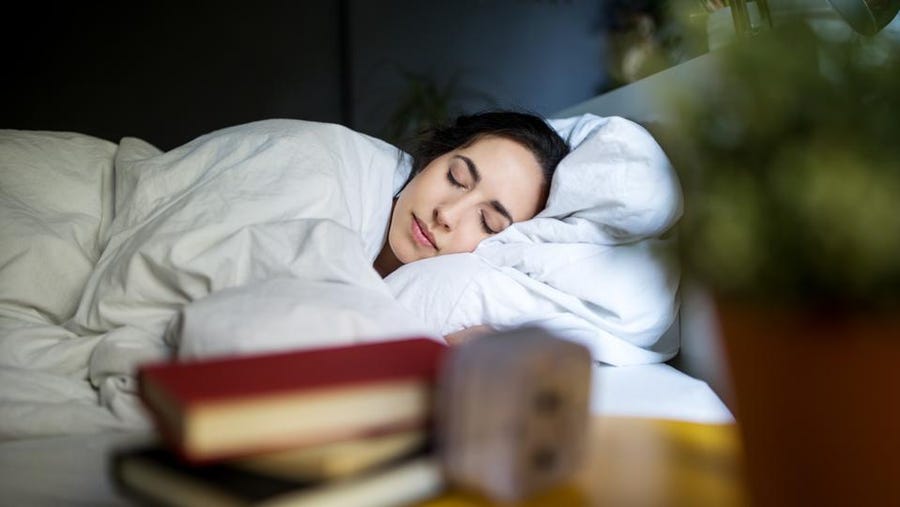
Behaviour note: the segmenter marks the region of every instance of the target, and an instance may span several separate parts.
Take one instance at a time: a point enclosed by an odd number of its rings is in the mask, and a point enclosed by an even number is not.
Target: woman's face
[[[480,241],[503,230],[512,223],[530,219],[539,212],[544,203],[546,187],[539,162],[529,150],[516,142],[500,137],[486,136],[465,147],[447,153],[435,159],[410,181],[399,195],[394,207],[388,235],[389,246],[398,260],[403,264],[438,255],[473,251]]]

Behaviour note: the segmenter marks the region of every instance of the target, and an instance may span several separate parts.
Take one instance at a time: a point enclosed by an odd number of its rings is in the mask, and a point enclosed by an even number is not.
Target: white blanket
[[[339,126],[288,120],[268,120],[214,132],[164,154],[137,139],[124,139],[115,155],[115,219],[99,240],[105,247],[88,279],[75,313],[60,326],[53,322],[24,324],[9,317],[2,338],[4,375],[18,380],[0,384],[0,405],[4,409],[0,430],[6,437],[88,431],[101,427],[141,427],[147,424],[135,395],[134,372],[139,363],[167,358],[175,349],[183,356],[285,348],[422,334],[425,330],[412,315],[399,306],[372,265],[385,236],[392,195],[403,177],[401,153],[390,145]],[[72,403],[60,404],[68,396]]]

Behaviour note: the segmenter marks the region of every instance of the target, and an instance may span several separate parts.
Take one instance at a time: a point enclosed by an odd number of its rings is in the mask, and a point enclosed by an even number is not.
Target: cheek
[[[416,181],[414,180],[407,184],[404,188],[398,195],[394,204],[391,217],[390,229],[391,233],[401,227],[405,217],[408,217],[413,210],[417,194]]]
[[[421,202],[427,193],[427,185],[423,185],[423,181],[422,172],[413,178],[401,191],[398,195],[395,207],[395,211],[399,210],[407,214],[415,210]]]
[[[446,253],[461,253],[474,251],[480,242],[488,236],[481,231],[481,224],[479,222],[474,224],[469,223],[465,226],[458,229],[453,236],[451,246]]]
[[[388,230],[388,236],[387,241],[389,246],[394,254],[401,262],[406,263],[410,261],[407,258],[407,252],[403,240],[403,217],[405,214],[402,208],[402,202],[399,198],[392,213],[391,221]]]

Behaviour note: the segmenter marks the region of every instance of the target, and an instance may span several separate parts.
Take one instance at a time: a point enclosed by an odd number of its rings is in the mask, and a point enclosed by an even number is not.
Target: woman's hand
[[[474,327],[465,328],[459,331],[449,334],[444,337],[446,342],[450,345],[453,346],[462,344],[470,340],[495,332],[495,330],[489,326],[485,325],[472,326]]]

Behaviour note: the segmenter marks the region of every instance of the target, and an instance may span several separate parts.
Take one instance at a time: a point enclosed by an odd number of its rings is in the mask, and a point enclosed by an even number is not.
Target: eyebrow
[[[477,167],[473,161],[468,157],[458,154],[453,156],[453,158],[457,158],[464,161],[476,185],[481,181],[481,177]],[[505,206],[497,200],[493,200],[489,203],[495,210],[508,220],[510,224],[515,223],[511,215]]]

